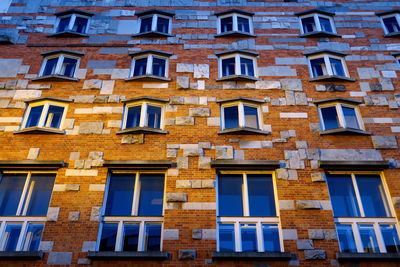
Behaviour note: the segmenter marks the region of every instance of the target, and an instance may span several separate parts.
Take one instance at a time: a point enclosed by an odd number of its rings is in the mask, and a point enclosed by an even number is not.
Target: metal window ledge
[[[315,32],[304,33],[306,34],[302,34],[298,37],[305,38],[312,38],[317,37],[315,38],[324,37],[336,37],[341,38],[342,36],[338,34],[332,32],[322,31],[313,31]]]
[[[322,131],[321,130],[320,135],[371,135],[372,133],[370,132],[358,129],[344,128],[336,128],[338,129],[333,129]]]
[[[22,260],[20,261],[29,260],[39,260],[43,258],[43,254],[45,254],[41,251],[0,251],[0,260]]]
[[[214,35],[215,38],[228,37],[239,37],[244,38],[248,37],[253,38],[257,37],[257,35],[251,33],[238,31],[232,31],[228,32],[224,32],[219,34]]]
[[[309,79],[310,82],[315,82],[322,81],[327,82],[325,81],[334,82],[354,82],[357,80],[348,77],[333,75],[322,75],[324,76],[320,76],[313,78]]]
[[[213,160],[211,163],[211,167],[219,169],[255,169],[272,170],[280,167],[280,162],[277,160]]]
[[[171,161],[167,160],[105,160],[103,166],[107,167],[116,168],[165,168],[169,168],[173,167],[173,163]]]
[[[240,81],[244,82],[253,81],[259,81],[260,79],[253,76],[241,75],[230,75],[228,76],[222,77],[217,79],[216,81]]]
[[[64,76],[60,75],[45,75],[47,76],[43,76],[36,78],[32,79],[32,81],[65,81],[72,82],[70,81],[77,82],[79,81],[79,79],[71,77]]]
[[[213,252],[212,257],[213,260],[242,260],[246,261],[251,260],[261,260],[282,261],[289,261],[293,258],[293,254],[289,252]]]
[[[96,260],[157,260],[161,261],[164,260],[169,259],[171,253],[167,252],[158,251],[140,252],[131,252],[123,251],[119,252],[111,251],[89,251],[87,256],[89,259]]]
[[[133,127],[135,128],[130,128],[119,131],[115,134],[121,135],[119,134],[143,134],[168,134],[168,131],[156,128],[142,127]]]
[[[65,165],[64,161],[60,160],[0,160],[0,167],[1,169],[8,168],[19,168],[17,167],[25,168],[29,167],[44,168],[61,168],[65,166]]]
[[[233,128],[225,129],[223,130],[218,132],[218,135],[234,135],[238,134],[245,135],[258,135],[256,134],[264,135],[268,135],[272,133],[258,129],[251,128],[245,127],[235,127],[237,128]]]
[[[65,132],[57,129],[46,128],[38,127],[31,127],[23,129],[13,132],[15,134],[65,134]]]
[[[339,161],[321,160],[319,163],[319,167],[328,170],[382,170],[387,169],[391,166],[389,161],[382,160],[372,161],[374,160],[366,161]]]
[[[124,80],[127,82],[134,81],[148,81],[152,82],[152,81],[156,82],[161,81],[168,82],[172,80],[173,79],[165,77],[153,75],[141,75],[139,76],[134,76]]]
[[[386,34],[383,36],[386,38],[393,38],[391,37],[396,38],[400,37],[400,30],[399,32],[395,32]]]
[[[64,32],[59,32],[48,35],[48,37],[52,37],[69,38],[73,38],[90,37],[88,36],[90,35],[77,32],[71,31],[62,31]]]
[[[357,253],[339,252],[341,253],[337,253],[337,259],[342,262],[349,261],[361,261],[366,262],[364,261],[369,261],[378,262],[376,261],[385,262],[383,261],[392,262],[396,262],[400,261],[400,253]]]
[[[155,31],[150,31],[148,32],[138,33],[131,36],[136,37],[162,37],[166,38],[169,37],[173,37],[173,35],[168,33],[161,32]]]

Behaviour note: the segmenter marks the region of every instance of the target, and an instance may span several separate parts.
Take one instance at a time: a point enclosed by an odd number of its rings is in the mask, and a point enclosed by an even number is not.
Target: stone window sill
[[[134,76],[124,80],[128,82],[131,81],[137,81],[135,80],[142,81],[166,81],[168,82],[172,80],[173,79],[165,77],[153,75],[141,75],[139,76]]]
[[[162,130],[162,129],[146,127],[133,127],[135,128],[130,128],[119,131],[115,134],[139,134],[143,133],[150,134],[168,134],[168,131]]]
[[[370,132],[358,129],[344,128],[338,128],[336,129],[332,129],[320,132],[320,135],[371,135],[372,133]]]
[[[85,37],[89,37],[89,35],[87,34],[80,33],[72,31],[62,31],[64,32],[59,32],[52,34],[48,35],[48,37],[59,37],[64,38],[62,37],[71,38],[77,37],[75,38]]]
[[[341,35],[335,33],[324,31],[315,31],[308,33],[302,34],[298,37],[305,38],[322,37],[341,37]]]
[[[1,251],[0,254],[0,260],[23,260],[21,261],[28,260],[39,260],[43,258],[43,252],[41,251]]]
[[[153,31],[148,31],[150,32],[138,33],[133,35],[133,37],[173,37],[173,35],[171,34],[161,32]]]
[[[89,251],[88,254],[88,258],[94,260],[158,260],[160,261],[168,259],[170,256],[169,252],[156,251],[142,252],[129,252],[121,251],[123,252],[107,251]]]
[[[78,79],[73,77],[69,77],[60,75],[49,75],[45,76],[42,76],[31,80],[34,81],[72,81],[77,82],[80,80]]]
[[[269,132],[258,129],[251,128],[245,127],[238,127],[236,128],[231,128],[222,130],[218,132],[218,135],[232,135],[236,134],[249,135],[254,135],[259,134],[264,135],[268,135],[271,133]]]
[[[366,262],[364,261],[382,262],[386,261],[388,262],[392,262],[396,261],[396,262],[400,261],[400,253],[355,253],[339,252],[341,253],[337,253],[337,259],[342,262],[347,261],[361,261]]]
[[[259,81],[260,79],[253,76],[241,75],[228,75],[230,76],[225,76],[217,79],[217,81],[242,81],[246,82],[251,81]]]
[[[264,260],[285,261],[289,261],[293,258],[293,254],[289,252],[213,252],[212,256],[213,260],[242,260],[246,261],[251,260]]]
[[[14,134],[25,134],[23,133],[30,134],[65,134],[65,132],[61,130],[52,128],[33,127],[28,127],[30,128],[25,128],[14,132]]]
[[[354,82],[357,80],[348,77],[333,75],[323,75],[321,76],[320,76],[312,78],[309,79],[310,82],[325,81],[336,82],[334,81],[350,82]]]
[[[249,33],[245,32],[235,31],[229,31],[231,32],[226,32],[218,34],[217,33],[214,37],[218,38],[219,37],[244,37],[242,38],[249,37],[258,37],[254,34]]]
[[[400,32],[392,32],[394,33],[385,34],[384,37],[387,38],[396,37],[400,37]]]

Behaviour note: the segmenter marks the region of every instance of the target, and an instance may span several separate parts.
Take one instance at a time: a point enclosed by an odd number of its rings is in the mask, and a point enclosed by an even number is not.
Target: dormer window
[[[399,37],[400,35],[400,10],[389,10],[391,11],[379,12],[375,15],[380,16],[382,25],[385,33],[385,37],[395,37],[393,36]]]
[[[169,58],[173,53],[155,50],[145,50],[143,51],[135,52],[130,54],[132,57],[132,62],[130,74],[130,78],[126,80],[139,80],[137,79],[146,80],[151,80],[158,81],[156,80],[168,81],[172,80],[168,78],[168,72]]]
[[[235,9],[225,11],[216,13],[214,14],[218,17],[217,26],[217,37],[221,36],[228,37],[243,37],[250,36],[254,37],[253,22],[252,17],[254,13],[236,9]]]
[[[258,80],[257,75],[257,67],[256,58],[258,55],[258,53],[250,51],[240,50],[234,50],[230,51],[221,52],[216,54],[218,58],[219,68],[219,76],[218,81],[225,81],[229,80],[236,81],[253,81]]]
[[[136,36],[159,37],[167,37],[171,36],[172,30],[172,18],[174,15],[174,13],[160,10],[147,10],[149,11],[140,12],[136,14],[139,18],[138,29]]]
[[[90,12],[73,9],[65,11],[54,14],[57,16],[56,32],[50,36],[67,37],[78,37],[87,36],[87,33],[89,25],[90,17],[94,15],[94,13]]]
[[[310,10],[303,12],[295,13],[299,18],[301,34],[301,37],[337,37],[341,36],[337,34],[333,19],[334,13],[332,13],[316,9]]]

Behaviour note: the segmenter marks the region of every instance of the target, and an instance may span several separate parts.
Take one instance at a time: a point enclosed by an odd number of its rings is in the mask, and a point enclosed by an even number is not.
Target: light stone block
[[[71,211],[73,212],[69,212],[68,219],[68,221],[79,221],[80,217],[80,212],[78,211]]]
[[[89,191],[105,191],[105,184],[90,184],[89,187]]]
[[[186,116],[182,117],[176,117],[175,121],[175,125],[184,126],[190,126],[195,124],[195,120],[194,117],[191,117]]]
[[[54,241],[41,241],[39,246],[39,250],[44,252],[48,252],[52,251],[54,245]]]
[[[83,170],[67,169],[65,175],[66,176],[97,176],[98,174],[98,170]]]
[[[168,87],[168,83],[143,83],[142,88],[155,89],[167,89]]]
[[[47,264],[50,265],[70,265],[72,261],[72,252],[50,252],[48,257]]]
[[[187,193],[167,193],[166,196],[166,201],[169,202],[186,202],[188,201],[188,197]]]
[[[41,90],[17,90],[14,95],[13,98],[15,100],[27,100],[37,98],[41,96],[42,92]]]
[[[315,200],[297,200],[296,203],[296,209],[301,210],[317,210],[321,209],[321,203],[319,201]]]
[[[28,154],[27,159],[30,160],[37,160],[40,152],[40,148],[30,148]]]
[[[189,210],[216,210],[216,203],[214,202],[188,202],[182,204],[182,209]]]
[[[281,112],[280,114],[280,118],[308,118],[308,114],[306,113],[287,113]]]
[[[60,208],[58,207],[49,207],[47,213],[47,221],[54,222],[56,222],[58,219],[59,214],[60,210]]]
[[[295,208],[294,204],[294,200],[279,200],[280,211],[281,210],[294,210]]]
[[[220,118],[218,117],[211,117],[207,118],[207,126],[220,126]]]
[[[104,81],[103,82],[102,87],[100,91],[100,94],[103,95],[107,94],[109,95],[113,93],[114,87],[115,85],[115,81],[113,80],[106,80]]]
[[[189,164],[189,160],[188,157],[177,157],[177,165],[178,169],[188,169]]]
[[[103,122],[82,122],[80,125],[79,130],[79,134],[102,134],[102,132],[104,124]]]
[[[81,251],[83,252],[96,251],[96,241],[84,241],[82,245],[82,249]]]
[[[297,241],[297,247],[299,250],[303,250],[314,249],[314,245],[312,240],[306,239],[300,239],[298,240]]]
[[[216,240],[216,229],[202,229],[202,239],[205,240]]]
[[[121,126],[122,120],[108,120],[107,123],[107,128],[120,128]]]
[[[100,213],[101,207],[92,207],[91,211],[90,220],[91,221],[93,221],[98,222],[100,219]]]
[[[163,232],[163,240],[179,240],[179,229],[164,229]]]
[[[0,117],[0,123],[20,123],[22,119],[22,117]]]
[[[210,169],[211,167],[211,158],[209,157],[199,157],[199,169]]]
[[[167,172],[167,176],[179,176],[179,169],[168,169]]]
[[[283,236],[283,240],[297,240],[298,238],[297,229],[282,229]]]
[[[195,64],[194,67],[194,78],[207,78],[208,80],[209,76],[210,68],[208,64]]]

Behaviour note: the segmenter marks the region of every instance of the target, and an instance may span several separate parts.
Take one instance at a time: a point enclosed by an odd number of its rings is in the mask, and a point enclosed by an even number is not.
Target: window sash
[[[336,34],[336,28],[332,17],[316,13],[312,14],[299,17],[299,19],[301,34],[305,34],[323,31],[321,25],[319,18],[322,17],[320,18],[328,19],[330,23],[332,29],[332,33]],[[315,31],[309,32],[305,32],[303,27],[304,27],[302,19],[309,18],[312,17],[314,21],[315,27],[316,28]]]
[[[355,118],[357,122],[359,127],[358,129],[361,130],[365,130],[365,129],[360,112],[358,108],[358,107],[347,104],[340,103],[336,103],[334,104],[329,104],[321,105],[318,107],[318,111],[322,129],[324,132],[326,129],[325,122],[323,118],[322,111],[322,109],[330,107],[335,107],[338,118],[338,122],[339,128],[344,128],[344,129],[348,128],[347,125],[343,111],[343,107],[354,109],[355,114]]]
[[[147,61],[145,73],[144,75],[154,75],[153,72],[153,58],[155,58],[166,61],[165,62],[165,71],[164,76],[159,76],[160,77],[168,77],[169,67],[169,59],[166,57],[159,56],[151,54],[147,54],[147,55],[135,57],[132,60],[131,66],[130,77],[137,77],[135,76],[134,76],[135,66],[136,60],[140,59],[147,58]],[[154,76],[158,76],[159,75],[156,75]]]
[[[169,23],[168,24],[168,31],[166,32],[159,32],[162,33],[171,34],[172,30],[172,18],[167,16],[165,16],[158,14],[153,14],[145,16],[139,18],[139,23],[137,33],[157,32],[158,17],[159,18],[167,19]],[[151,30],[142,32],[140,31],[143,19],[149,19],[147,18],[152,18],[151,26]]]
[[[385,34],[390,34],[390,33],[387,28],[385,22],[384,24],[384,19],[392,17],[396,17],[395,18],[397,22],[398,27],[400,27],[400,14],[396,13],[395,14],[391,14],[384,16],[381,17],[381,23],[384,30]],[[394,33],[399,33],[400,31],[400,30],[396,32],[391,32]]]
[[[235,71],[234,75],[245,75],[246,77],[246,74],[241,73],[241,63],[240,59],[241,57],[247,59],[252,60],[253,70],[254,76],[250,76],[253,77],[258,77],[257,68],[257,63],[255,57],[248,56],[240,54],[230,54],[230,55],[219,57],[218,61],[219,67],[219,77],[221,78],[226,77],[231,75],[223,76],[223,68],[222,61],[225,59],[234,58],[235,60]]]
[[[14,251],[29,251],[29,243],[27,242],[31,241],[27,239],[28,228],[30,224],[40,224],[43,226],[41,235],[42,237],[44,229],[45,223],[45,222],[44,218],[38,218],[37,217],[35,221],[32,221],[30,217],[25,217],[24,216],[23,221],[19,221],[12,219],[14,218],[8,218],[10,219],[6,220],[1,219],[0,224],[0,251],[4,251],[7,241],[8,236],[6,235],[6,231],[7,225],[13,224],[17,225],[21,225],[21,229],[19,234],[18,237],[16,246]],[[41,236],[40,238],[41,241]],[[33,250],[36,251],[38,250]]]
[[[225,108],[230,107],[237,106],[238,108],[238,119],[239,127],[242,128],[246,127],[246,122],[244,108],[245,106],[258,109],[257,110],[257,122],[258,126],[257,130],[262,128],[262,122],[263,122],[261,109],[259,105],[249,104],[251,103],[239,102],[235,102],[231,103],[225,104],[221,106],[221,125],[222,129],[231,129],[225,127]]]
[[[240,14],[240,15],[236,13],[230,13],[230,14],[219,16],[217,22],[217,32],[218,34],[222,34],[229,33],[229,31],[222,31],[222,25],[221,20],[224,18],[232,17],[233,24],[232,31],[233,32],[241,32],[251,34],[253,34],[254,30],[253,24],[253,20],[251,16],[247,16]],[[239,31],[238,26],[238,17],[244,18],[248,20],[249,24],[249,32],[243,31]]]
[[[50,101],[40,101],[40,102],[29,104],[29,105],[24,115],[24,117],[23,121],[21,125],[21,129],[27,128],[26,127],[26,125],[31,112],[31,108],[39,106],[43,106],[43,108],[37,125],[32,127],[46,128],[55,129],[64,129],[64,124],[66,117],[67,112],[68,104],[63,104],[58,102]],[[49,107],[52,106],[60,107],[64,108],[63,113],[60,120],[60,124],[58,128],[55,128],[46,126],[46,119],[48,115]]]
[[[149,105],[152,106],[156,107],[161,109],[161,115],[159,119],[160,128],[154,128],[157,129],[164,129],[164,115],[165,109],[164,105],[158,104],[160,103],[150,102],[134,102],[126,105],[124,109],[123,120],[122,129],[130,129],[126,127],[127,123],[128,115],[129,108],[137,106],[141,106],[139,126],[137,127],[148,127],[148,114],[147,110]]]
[[[73,76],[67,76],[65,77],[69,77],[74,78],[79,68],[80,63],[80,59],[81,58],[68,55],[67,55],[62,54],[58,55],[46,57],[43,60],[39,76],[44,76],[44,71],[47,64],[47,61],[51,59],[57,58],[57,63],[53,73],[49,74],[50,75],[58,75],[65,76],[62,73],[62,66],[65,58],[73,59],[77,61],[75,67],[75,69],[72,75]]]
[[[327,74],[325,75],[335,75],[329,58],[330,58],[342,61],[341,62],[342,68],[345,75],[345,76],[342,77],[349,77],[349,73],[346,65],[345,62],[344,58],[336,56],[334,56],[330,54],[325,54],[321,55],[317,55],[308,57],[308,61],[309,69],[311,77],[312,78],[321,77],[314,74],[313,67],[311,63],[311,60],[324,58],[324,63],[326,70]]]
[[[67,18],[69,18],[70,19],[68,25],[64,31],[73,31],[73,30],[75,23],[77,17],[87,19],[86,27],[84,32],[82,32],[82,34],[86,34],[87,32],[88,31],[90,18],[87,16],[76,14],[71,14],[69,15],[61,16],[57,18],[57,20],[56,33],[59,33],[58,28],[60,23],[62,19]],[[80,33],[79,31],[78,33]]]

